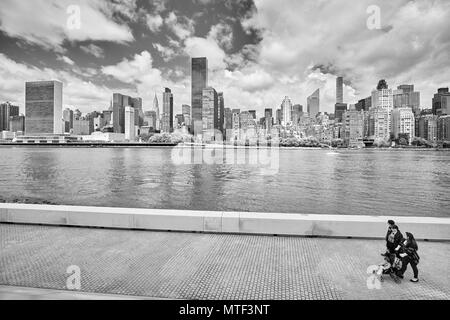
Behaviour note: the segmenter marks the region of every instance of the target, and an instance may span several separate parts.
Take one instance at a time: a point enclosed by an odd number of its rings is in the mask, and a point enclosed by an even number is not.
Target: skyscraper
[[[66,108],[65,110],[64,108],[63,115],[64,125],[65,131],[63,132],[70,132],[70,129],[73,129],[74,114],[72,110],[68,108]]]
[[[343,103],[343,77],[337,77],[336,82],[336,103]]]
[[[347,111],[347,104],[345,103],[336,103],[335,105],[335,109],[334,114],[335,112],[335,118],[337,122],[342,122],[344,117],[343,117],[345,112]]]
[[[125,108],[126,106],[130,106],[131,102],[131,98],[128,96],[123,95],[118,93],[114,93],[113,96],[113,102],[112,100],[113,108],[113,124],[114,132],[117,133],[124,133],[125,131]]]
[[[173,109],[173,94],[172,94],[170,89],[169,88],[165,88],[165,90],[163,94],[163,110],[161,124],[161,132],[164,133],[169,133],[173,131],[173,122],[174,118]]]
[[[126,106],[125,109],[125,140],[127,140],[131,142],[135,141],[135,114],[137,111],[136,109],[130,106]]]
[[[387,84],[384,83],[384,85],[379,85],[377,90],[372,91],[372,109],[378,109],[377,116],[374,121],[380,120],[380,124],[375,124],[378,134],[376,137],[377,138],[386,140],[390,138],[390,134],[393,132],[392,121],[391,122],[393,107],[393,90],[388,88]],[[383,113],[387,113],[384,116]],[[386,126],[386,128],[383,127]]]
[[[161,121],[160,114],[159,105],[156,93],[155,94],[153,102],[153,110],[151,111],[154,111],[156,115],[156,128],[154,128],[158,131],[162,129],[160,127]]]
[[[224,97],[223,92],[219,92],[218,95],[218,122],[219,120],[218,126],[218,130],[222,132],[223,135],[224,133],[224,117],[225,119],[224,112]]]
[[[208,87],[208,63],[207,58],[203,57],[197,58],[192,58],[191,75],[191,105],[192,111],[191,115],[192,119],[192,129],[194,132],[194,134],[202,132],[203,128],[202,117],[202,96],[204,88]]]
[[[189,128],[191,125],[191,107],[189,105],[183,104],[182,107],[182,112],[184,119],[185,126]]]
[[[434,115],[449,115],[450,113],[450,95],[449,88],[439,88],[437,93],[433,95],[432,102],[432,111]]]
[[[307,110],[309,114],[310,117],[315,118],[315,117],[320,111],[320,89],[317,89],[314,93],[307,98]]]
[[[129,96],[117,93],[113,93],[113,99],[112,103],[113,111],[112,118],[113,116],[113,127],[115,133],[125,133],[125,107],[129,106],[135,109],[134,117],[135,115],[135,122],[134,120],[135,125],[141,125],[143,122],[143,116],[144,116],[142,108],[142,98],[133,98]]]
[[[37,82],[26,82],[25,87],[25,128],[27,136],[28,135],[62,134],[62,114],[63,92],[63,86],[62,82],[56,81],[39,81]]]
[[[398,89],[393,93],[393,107],[396,108],[406,108],[404,107],[411,108],[416,114],[420,114],[420,92],[414,92],[414,85],[401,85],[396,88]]]
[[[218,94],[214,88],[208,87],[210,88],[204,88],[202,92],[202,121],[203,135],[204,141],[208,141],[215,140],[215,130],[218,130],[219,128]]]
[[[0,104],[0,133],[3,131],[11,131],[9,125],[10,117],[19,116],[19,108],[18,106],[14,106],[7,102],[8,103]]]
[[[273,123],[273,110],[270,108],[266,108],[264,113],[265,117],[264,116],[265,122],[265,127],[267,130],[271,130]]]
[[[291,117],[292,113],[292,103],[290,99],[286,96],[283,101],[281,105],[282,120],[281,124],[284,126],[288,126],[291,125],[292,121]]]

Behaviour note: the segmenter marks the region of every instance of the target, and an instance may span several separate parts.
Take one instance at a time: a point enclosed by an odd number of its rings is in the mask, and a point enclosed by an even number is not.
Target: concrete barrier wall
[[[450,218],[383,216],[318,215],[267,213],[199,211],[119,208],[97,207],[60,206],[17,204],[0,204],[0,222],[70,226],[97,227],[129,229],[161,230],[253,234],[343,237],[383,238],[387,227],[386,223],[389,218],[395,220],[403,233],[408,231],[414,234],[417,239],[440,240],[450,240]]]

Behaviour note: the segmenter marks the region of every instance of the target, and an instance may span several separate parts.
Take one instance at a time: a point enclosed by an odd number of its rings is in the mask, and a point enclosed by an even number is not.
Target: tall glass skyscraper
[[[26,82],[25,87],[25,129],[27,135],[37,135],[62,134],[62,113],[63,91],[63,86],[62,82],[56,81],[40,81],[36,82]]]
[[[219,117],[218,94],[214,88],[204,88],[202,95],[202,115],[203,133],[203,137],[204,141],[208,141],[215,140],[215,130],[219,130]]]
[[[202,57],[198,58],[192,58],[191,79],[191,89],[192,127],[195,133],[201,133],[203,124],[202,121],[202,93],[204,88],[208,87],[208,62],[206,57]]]
[[[343,103],[343,77],[337,77],[336,82],[336,103]]]
[[[173,94],[172,94],[170,89],[169,88],[165,88],[165,90],[163,94],[163,105],[161,125],[161,132],[164,133],[169,133],[173,131]]]

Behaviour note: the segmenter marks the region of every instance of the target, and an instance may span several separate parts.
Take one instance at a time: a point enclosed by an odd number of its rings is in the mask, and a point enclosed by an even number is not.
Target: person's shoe
[[[397,275],[399,278],[404,279],[404,276],[402,275]]]
[[[416,278],[412,278],[414,279],[410,279],[411,282],[416,283],[420,280]]]

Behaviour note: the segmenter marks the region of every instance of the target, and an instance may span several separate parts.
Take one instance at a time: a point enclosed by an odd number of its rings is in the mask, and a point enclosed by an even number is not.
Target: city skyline
[[[174,114],[180,114],[182,104],[190,105],[190,56],[207,56],[209,63],[209,85],[225,93],[226,107],[253,110],[262,115],[266,108],[276,109],[284,96],[289,96],[294,104],[306,105],[307,95],[320,88],[321,111],[330,113],[334,112],[336,76],[344,77],[344,102],[352,104],[370,95],[378,80],[384,78],[391,84],[413,83],[422,96],[422,107],[431,108],[431,100],[436,88],[448,87],[449,40],[445,36],[445,26],[450,12],[448,1],[425,2],[379,1],[382,29],[370,30],[366,27],[368,1],[361,1],[350,10],[345,10],[349,3],[319,5],[312,1],[290,2],[288,8],[263,1],[219,4],[207,1],[197,2],[196,6],[172,1],[157,1],[151,6],[140,1],[105,4],[101,1],[79,2],[82,11],[98,15],[98,28],[92,28],[89,21],[82,20],[82,28],[73,34],[65,29],[67,16],[65,2],[54,8],[47,2],[38,3],[40,15],[33,15],[21,26],[13,23],[12,11],[19,17],[34,9],[34,2],[25,8],[13,2],[0,8],[0,39],[3,45],[0,54],[0,77],[8,80],[0,85],[0,100],[19,105],[24,114],[23,82],[47,79],[60,79],[65,85],[64,107],[77,108],[84,112],[107,109],[111,92],[142,97],[144,111],[150,111],[155,92],[161,102],[163,88],[170,87],[174,95]],[[58,16],[54,26],[61,34],[54,32],[45,18],[51,14]],[[390,53],[377,53],[374,47],[393,47],[397,50]],[[320,35],[310,35],[306,26],[325,30]],[[346,17],[356,23],[345,26],[334,22]],[[299,13],[302,22],[293,21],[290,11]],[[271,15],[285,17],[286,21],[267,18]],[[315,21],[306,14],[309,10],[315,13]],[[207,13],[200,17],[200,7]],[[303,26],[301,33],[297,27],[300,22]],[[412,18],[417,26],[409,26]],[[348,32],[355,35],[346,40]],[[303,46],[299,44],[300,38],[305,42]],[[269,27],[273,34],[265,31]]]

